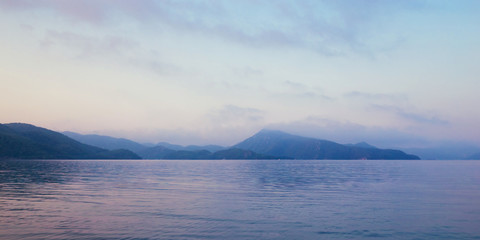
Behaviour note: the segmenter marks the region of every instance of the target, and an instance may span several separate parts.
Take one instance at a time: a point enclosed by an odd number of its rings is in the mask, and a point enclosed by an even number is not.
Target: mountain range
[[[427,147],[417,148],[401,148],[400,150],[414,154],[419,156],[423,159],[428,160],[440,160],[463,159],[471,159],[476,153],[480,153],[480,148],[472,144],[465,143],[451,142],[446,143],[440,143],[439,145]]]
[[[60,133],[46,129],[27,124],[19,123],[12,123],[10,124],[0,124],[0,159],[127,159],[140,159],[138,155],[128,150],[123,149],[109,150],[84,144],[70,138]]]
[[[10,124],[0,124],[0,159],[10,158],[19,159],[151,159],[406,159],[420,159],[418,156],[407,154],[399,150],[377,148],[364,142],[356,144],[341,144],[330,141],[293,135],[284,132],[272,130],[263,130],[243,141],[230,147],[224,147],[215,145],[199,146],[193,145],[185,147],[162,142],[154,146],[149,146],[126,139],[97,135],[84,135],[72,132],[60,133],[28,124],[16,123]]]
[[[293,135],[279,131],[269,130],[262,130],[262,131],[234,146],[236,148],[245,149],[260,153],[269,155],[280,156],[297,159],[406,159],[404,160],[420,159],[418,156],[407,154],[399,150],[385,149],[379,149],[365,143],[350,145],[344,145],[330,141],[304,137]]]

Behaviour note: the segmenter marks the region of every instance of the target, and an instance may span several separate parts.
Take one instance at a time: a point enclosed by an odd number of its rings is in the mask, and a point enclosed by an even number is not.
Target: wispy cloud
[[[73,32],[65,31],[47,30],[44,39],[40,41],[41,45],[48,48],[59,47],[65,47],[71,50],[74,58],[88,58],[106,54],[121,55],[125,51],[138,47],[139,43],[131,39],[112,35],[101,37],[94,37]]]
[[[373,93],[357,91],[353,91],[345,94],[344,95],[345,97],[356,100],[375,101],[379,101],[400,102],[404,102],[408,101],[408,97],[404,94],[395,94],[377,93]]]
[[[249,108],[241,107],[233,105],[227,105],[222,108],[217,110],[210,111],[209,117],[211,121],[220,127],[228,128],[233,127],[238,127],[248,125],[252,123],[257,123],[263,121],[265,113],[264,111],[254,108]]]
[[[430,116],[423,114],[416,113],[407,111],[404,109],[397,106],[385,105],[371,104],[371,108],[375,110],[394,114],[394,115],[403,119],[411,121],[417,123],[424,124],[443,125],[447,125],[450,123],[447,121],[439,118],[435,116]]]
[[[94,59],[102,59],[107,58],[110,62],[112,59],[120,64],[138,68],[159,75],[169,75],[181,73],[183,70],[178,66],[172,63],[162,60],[161,55],[153,51],[148,51],[142,47],[140,43],[133,38],[115,35],[106,35],[94,36],[91,34],[87,34],[68,31],[46,30],[44,36],[39,42],[42,49],[49,50],[60,49],[61,54],[73,59],[88,61]]]
[[[334,100],[333,98],[323,93],[323,90],[317,87],[312,87],[297,81],[288,80],[281,83],[287,89],[283,92],[277,94],[277,95],[285,97],[295,98],[299,98],[318,99],[325,101],[330,101]]]
[[[260,69],[254,68],[250,66],[246,66],[246,67],[232,69],[233,74],[242,78],[248,79],[249,78],[260,76],[264,74],[264,71]]]
[[[353,91],[345,94],[343,96],[352,101],[359,102],[364,106],[366,110],[372,110],[375,112],[380,112],[392,114],[400,119],[407,120],[414,123],[419,124],[448,125],[448,121],[440,119],[439,117],[434,116],[430,116],[426,113],[419,113],[415,108],[410,102],[407,95],[403,94],[370,93],[368,92]]]
[[[21,10],[26,11],[33,10],[52,11],[59,14],[69,20],[80,21],[95,24],[100,24],[101,22],[105,21],[108,15],[108,8],[107,4],[109,1],[102,0],[96,1],[91,0],[83,1],[73,1],[51,0],[6,0],[4,1],[0,1],[0,8],[7,10]]]
[[[6,0],[0,2],[1,8],[9,10],[33,10],[52,11],[71,21],[100,25],[108,24],[116,16],[127,17],[156,30],[166,27],[178,31],[202,34],[219,38],[247,46],[264,48],[279,47],[308,48],[324,55],[339,55],[351,52],[360,53],[368,53],[392,45],[389,40],[379,46],[371,46],[367,40],[375,37],[376,28],[372,22],[379,21],[389,21],[396,12],[410,11],[417,1],[268,1],[264,0],[256,1],[176,1],[166,0],[160,1],[148,0],[144,1],[124,0],[117,1],[113,4],[107,0],[67,1],[55,0],[39,0],[35,1],[21,0]]]

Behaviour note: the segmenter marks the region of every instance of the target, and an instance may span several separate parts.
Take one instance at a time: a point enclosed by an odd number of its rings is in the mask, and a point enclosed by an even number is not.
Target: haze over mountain
[[[47,129],[34,126],[29,124],[17,123],[0,124],[0,159],[10,158],[11,159],[139,159],[140,157],[132,152],[124,149],[119,149],[111,151],[104,149],[84,144],[74,140],[62,134]]]
[[[107,150],[78,142],[62,134],[46,129],[27,124],[14,123],[14,124],[0,124],[0,158],[18,158],[31,159],[36,158],[49,159],[82,159],[137,158],[141,157],[147,159],[277,159],[281,158],[308,159],[420,159],[416,156],[408,154],[398,150],[384,149],[379,149],[364,142],[344,145],[330,141],[298,136],[274,130],[263,130],[251,137],[231,147],[217,151],[210,151],[206,149],[185,150],[189,148],[165,143],[163,145],[176,146],[182,150],[173,149],[160,145],[149,147],[129,140],[96,135],[83,135],[70,132],[65,133],[69,135],[83,141],[105,147],[114,148],[121,147],[133,149],[135,152],[125,149]]]
[[[297,159],[421,159],[417,156],[408,154],[398,150],[369,148],[352,146],[348,146],[325,140],[304,137],[293,135],[279,131],[267,130],[263,130],[258,133],[233,147],[251,150],[259,153],[277,156],[289,157]]]

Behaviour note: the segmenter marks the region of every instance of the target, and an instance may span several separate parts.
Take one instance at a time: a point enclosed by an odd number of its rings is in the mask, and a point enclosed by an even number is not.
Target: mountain
[[[279,157],[276,157],[255,153],[251,151],[239,149],[225,149],[225,147],[214,145],[207,145],[203,146],[193,145],[184,146],[172,144],[165,142],[158,143],[157,146],[152,146],[148,147],[142,144],[123,138],[115,138],[107,136],[97,135],[85,135],[66,131],[63,134],[82,143],[110,150],[119,149],[127,149],[139,155],[144,159],[275,159]]]
[[[155,146],[159,146],[173,150],[184,150],[184,146],[179,145],[175,144],[171,144],[167,142],[160,142]]]
[[[157,146],[161,146],[174,150],[196,151],[201,150],[206,150],[212,152],[214,152],[225,149],[226,148],[221,146],[215,145],[207,145],[203,146],[195,145],[182,146],[180,145],[172,144],[165,142],[161,142],[157,144]]]
[[[96,134],[85,135],[73,132],[67,132],[63,132],[63,134],[79,142],[90,145],[110,150],[121,149],[125,149],[129,150],[133,152],[138,152],[146,148],[146,146],[136,142],[127,139],[121,138],[116,138],[107,136],[95,135]]]
[[[137,152],[138,155],[144,159],[166,159],[166,157],[175,152],[177,151],[172,149],[161,146],[155,146],[153,147],[147,148]]]
[[[480,152],[477,153],[472,155],[467,158],[469,160],[480,160]]]
[[[212,159],[279,159],[279,157],[272,156],[261,154],[248,150],[241,149],[237,148],[231,148],[229,149],[221,150],[214,153],[211,156]]]
[[[249,150],[262,154],[287,157],[297,159],[383,159],[421,159],[417,156],[407,154],[399,150],[368,148],[353,146],[347,146],[330,141],[304,137],[293,135],[279,131],[267,130],[263,130],[232,147]]]
[[[0,159],[138,159],[142,157],[146,159],[276,159],[280,158],[297,159],[420,159],[416,156],[407,154],[399,150],[379,149],[364,142],[360,143],[343,145],[330,141],[298,136],[278,131],[263,130],[233,147],[226,149],[217,145],[197,146],[192,145],[186,147],[164,143],[162,144],[175,148],[173,149],[160,145],[149,147],[126,139],[95,135],[83,135],[70,132],[64,133],[72,137],[72,138],[57,132],[27,124],[18,123],[0,124]],[[84,143],[89,143],[96,146],[92,146]],[[480,158],[475,155],[471,158]]]
[[[372,149],[376,149],[378,148],[365,142],[358,142],[360,143],[352,144],[345,144],[345,146],[353,147],[368,148]]]
[[[213,153],[207,150],[197,150],[193,151],[181,150],[175,150],[171,149],[161,146],[156,146],[142,150],[139,154],[142,158],[147,159],[188,159],[192,160],[199,159],[276,159],[279,157],[275,157],[256,153],[252,151],[234,148],[217,151]]]
[[[147,148],[143,150],[138,153],[142,158],[147,159],[210,159],[211,152],[205,150],[191,151],[179,150],[175,150],[161,146],[154,146],[156,147]]]
[[[60,133],[28,124],[20,123],[12,123],[10,124],[0,124],[0,159],[139,159],[140,157],[132,152],[127,150],[122,150],[110,151],[100,148],[84,144],[74,140]]]
[[[402,148],[401,150],[420,156],[422,159],[433,160],[452,160],[467,159],[474,154],[479,152],[480,148],[474,144],[459,142],[449,142],[445,143],[442,143],[434,146],[421,148]]]
[[[75,140],[85,144],[94,146],[110,150],[121,149],[126,149],[138,154],[142,153],[144,149],[150,148],[156,145],[147,146],[147,144],[142,144],[123,138],[116,138],[107,136],[92,134],[85,135],[73,132],[67,131],[62,133]],[[195,145],[183,146],[169,143],[165,142],[159,142],[156,146],[161,146],[172,150],[195,151],[206,150],[211,152],[215,152],[226,148],[221,146],[215,145],[209,145],[201,146]]]

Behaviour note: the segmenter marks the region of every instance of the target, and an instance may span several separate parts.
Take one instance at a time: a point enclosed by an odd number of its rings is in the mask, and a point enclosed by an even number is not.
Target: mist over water
[[[4,161],[0,162],[0,239],[374,239],[480,239],[480,161],[301,161],[297,160],[249,161],[200,161],[178,160],[152,161]]]

